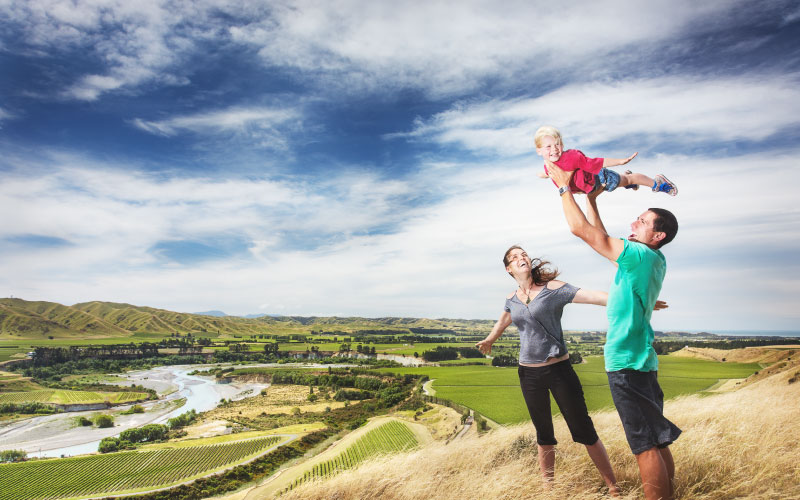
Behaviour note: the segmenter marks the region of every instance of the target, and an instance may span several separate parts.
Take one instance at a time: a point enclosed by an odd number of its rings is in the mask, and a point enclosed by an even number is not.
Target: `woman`
[[[596,432],[585,403],[581,383],[571,365],[560,322],[564,305],[571,302],[601,305],[606,305],[608,293],[599,291],[580,289],[562,281],[555,280],[559,271],[547,268],[548,263],[538,259],[532,260],[520,246],[512,246],[506,253],[503,259],[506,270],[518,283],[518,289],[507,297],[504,310],[488,337],[475,345],[482,353],[489,354],[493,344],[512,322],[520,331],[520,354],[518,371],[521,387],[537,436],[538,454],[541,473],[546,482],[554,476],[554,447],[557,443],[554,434],[550,403],[551,392],[567,424],[574,441],[585,445],[589,455],[598,469],[609,490],[609,494],[615,496],[619,494],[614,473],[604,446]],[[659,302],[657,309],[666,306]]]

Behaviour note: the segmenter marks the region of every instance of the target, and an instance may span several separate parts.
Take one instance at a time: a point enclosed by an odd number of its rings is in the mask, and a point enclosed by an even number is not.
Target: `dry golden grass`
[[[393,416],[406,420],[413,423],[418,423],[424,425],[428,430],[432,438],[436,440],[445,440],[453,438],[459,431],[462,427],[461,422],[461,414],[451,408],[444,406],[429,403],[430,410],[421,413],[415,418],[415,411],[403,411],[394,413]]]
[[[797,359],[800,354],[800,346],[792,345],[780,346],[750,347],[741,349],[727,350],[707,348],[686,347],[670,354],[671,356],[686,357],[716,361],[720,361],[748,363],[758,363],[769,364],[788,359]]]
[[[800,499],[800,367],[795,365],[736,391],[706,397],[690,396],[666,402],[666,415],[684,430],[681,438],[671,447],[676,461],[676,498],[705,500],[750,499]],[[556,435],[562,440],[557,448],[556,477],[549,490],[545,489],[538,472],[534,432],[530,424],[497,429],[480,437],[467,437],[447,443],[437,441],[418,451],[377,460],[323,482],[311,483],[284,495],[282,499],[387,499],[517,499],[521,498],[564,499],[606,499],[604,484],[582,446],[571,442],[564,421],[557,418]],[[599,433],[607,448],[625,499],[642,498],[642,491],[635,459],[629,450],[617,414],[611,411],[592,415]]]
[[[302,413],[311,412],[323,412],[327,406],[332,409],[344,406],[344,402],[320,399],[315,402],[308,402],[309,386],[287,385],[273,385],[266,389],[266,394],[261,394],[253,397],[232,402],[203,414],[203,423],[219,420],[229,420],[242,417],[249,418],[255,418],[262,414],[291,414],[294,408],[299,408]]]

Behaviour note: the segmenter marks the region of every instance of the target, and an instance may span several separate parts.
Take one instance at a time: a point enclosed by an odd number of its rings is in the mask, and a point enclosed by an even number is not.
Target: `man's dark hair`
[[[657,232],[664,232],[666,236],[659,243],[657,248],[660,248],[673,240],[678,231],[678,223],[676,217],[668,210],[660,208],[649,208],[648,210],[656,214],[653,224],[653,230]]]

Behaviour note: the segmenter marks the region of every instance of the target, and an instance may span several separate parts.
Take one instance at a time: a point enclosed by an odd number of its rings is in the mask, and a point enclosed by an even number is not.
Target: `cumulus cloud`
[[[532,135],[539,126],[547,124],[558,126],[568,147],[582,147],[634,138],[641,144],[671,141],[694,144],[707,142],[744,140],[760,141],[800,123],[790,104],[800,100],[800,86],[796,75],[777,75],[767,78],[748,77],[699,79],[691,77],[677,77],[604,83],[583,83],[568,85],[540,97],[505,100],[495,99],[479,102],[463,102],[428,119],[419,119],[411,132],[391,134],[387,138],[408,138],[458,146],[471,151],[509,155],[532,153]],[[630,148],[641,147],[631,143]]]
[[[681,39],[717,29],[757,22],[768,17],[764,12],[743,2],[678,2],[658,1],[639,4],[625,1],[583,2],[553,8],[532,2],[504,2],[500,9],[496,3],[481,1],[460,2],[458,8],[445,1],[416,2],[404,10],[388,3],[353,1],[329,2],[304,1],[276,2],[269,18],[228,28],[233,40],[256,48],[266,65],[297,69],[318,82],[344,90],[371,88],[419,88],[433,97],[454,95],[478,89],[487,84],[510,88],[534,75],[541,81],[560,81],[565,71],[573,78],[592,79],[607,73],[609,64],[625,62],[616,69],[636,73],[652,66],[649,56],[668,39],[675,50],[680,50]],[[702,19],[716,18],[718,23],[705,23]]]
[[[21,33],[21,41],[43,53],[77,51],[83,59],[90,60],[101,69],[88,72],[66,86],[61,93],[62,97],[91,101],[110,91],[155,82],[168,85],[185,84],[187,80],[178,66],[184,57],[192,53],[196,43],[201,41],[214,30],[213,20],[206,17],[212,14],[213,2],[205,2],[146,0],[134,3],[118,0],[62,2],[57,0],[32,0],[6,3],[0,7],[9,25]]]
[[[568,233],[556,192],[549,181],[535,178],[529,162],[519,159],[421,169],[406,180],[382,178],[354,169],[333,175],[325,184],[301,179],[189,179],[156,177],[140,173],[83,171],[73,166],[37,176],[7,177],[0,187],[0,208],[24,215],[1,222],[0,235],[36,234],[68,242],[43,254],[35,249],[6,248],[0,263],[0,286],[13,294],[51,300],[118,300],[188,311],[216,308],[235,314],[255,313],[262,304],[279,304],[287,314],[406,316],[492,318],[500,313],[503,298],[515,285],[503,271],[500,259],[508,245],[520,243],[532,254],[549,258],[563,271],[562,278],[585,288],[607,289],[614,272],[611,265]],[[721,328],[759,328],[759,319],[747,311],[774,311],[768,288],[796,294],[798,267],[793,256],[800,252],[800,217],[791,190],[775,190],[773,178],[792,175],[794,154],[692,160],[676,155],[637,159],[637,171],[669,173],[682,189],[678,198],[646,192],[619,191],[600,197],[601,212],[611,235],[626,236],[630,221],[649,206],[662,206],[675,212],[682,226],[678,238],[664,250],[670,265],[663,295],[670,303],[669,314],[656,316],[655,328],[703,328],[710,307]],[[151,249],[162,241],[214,242],[224,238],[249,242],[249,257],[241,255],[183,265],[165,265]],[[573,306],[567,310],[564,324],[571,328],[598,328],[605,324],[603,308]],[[428,187],[435,190],[437,203],[422,205],[401,203],[406,197]],[[788,326],[799,319],[790,307],[774,315],[775,323]],[[748,308],[741,305],[741,286],[749,289]],[[768,166],[771,175],[752,175]],[[770,278],[765,281],[751,279],[756,275]]]
[[[770,21],[783,2],[768,10],[742,1],[719,0],[706,2],[659,0],[640,4],[619,0],[562,5],[557,9],[526,1],[505,2],[500,9],[495,3],[483,1],[460,2],[457,9],[448,1],[413,2],[404,8],[379,2],[284,0],[261,5],[243,1],[181,1],[149,0],[133,3],[120,0],[61,2],[57,0],[29,0],[0,6],[10,23],[22,33],[24,42],[42,50],[80,50],[102,67],[80,77],[63,91],[65,97],[92,101],[106,92],[149,84],[184,85],[191,70],[183,65],[208,42],[237,44],[255,50],[266,67],[284,69],[290,74],[326,91],[349,92],[379,89],[420,89],[432,97],[452,96],[491,85],[516,89],[516,82],[534,75],[547,81],[560,81],[559,73],[567,72],[590,80],[608,72],[599,62],[647,71],[651,57],[668,40],[670,50],[682,51],[680,39]],[[714,24],[702,21],[714,17]]]
[[[48,259],[49,264],[40,263],[39,270],[52,266],[64,273],[68,269],[103,270],[158,264],[150,249],[168,242],[216,240],[228,239],[245,242],[253,259],[272,259],[276,252],[318,247],[325,242],[341,240],[353,234],[368,234],[397,220],[396,212],[413,193],[409,186],[398,180],[384,180],[374,173],[353,171],[331,179],[318,180],[302,179],[237,178],[223,179],[172,177],[125,170],[108,165],[104,168],[93,162],[61,154],[49,158],[60,167],[43,169],[34,174],[30,169],[7,172],[0,187],[0,208],[7,213],[16,212],[17,217],[4,219],[0,224],[0,239],[32,234],[55,238],[74,245],[57,254],[66,259]],[[16,257],[32,262],[41,257],[34,249],[26,256],[24,251]],[[40,272],[29,268],[32,276]]]

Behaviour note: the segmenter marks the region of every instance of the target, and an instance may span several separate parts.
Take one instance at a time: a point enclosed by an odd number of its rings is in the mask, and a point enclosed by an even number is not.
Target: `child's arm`
[[[624,159],[604,158],[603,163],[603,167],[612,167],[624,165],[630,162],[634,158],[638,155],[638,151],[629,157]]]

